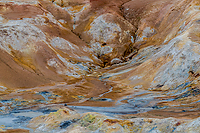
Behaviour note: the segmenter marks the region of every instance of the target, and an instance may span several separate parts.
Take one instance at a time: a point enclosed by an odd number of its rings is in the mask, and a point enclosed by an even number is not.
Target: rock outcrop
[[[109,117],[101,114],[88,112],[90,113],[85,113],[81,116],[77,117],[77,113],[74,113],[69,116],[70,112],[68,108],[64,110],[59,110],[58,112],[52,113],[46,116],[40,116],[35,118],[30,122],[29,126],[33,128],[34,127],[35,128],[34,132],[56,132],[61,131],[59,132],[78,133],[99,132],[103,133],[118,132],[122,132],[126,133],[131,132],[137,133],[156,132],[160,132],[165,133],[170,132],[174,132],[178,133],[179,132],[183,133],[194,132],[199,132],[200,130],[199,123],[200,119],[199,118],[192,120],[187,120],[171,118],[160,119],[146,118],[137,118],[125,120]]]

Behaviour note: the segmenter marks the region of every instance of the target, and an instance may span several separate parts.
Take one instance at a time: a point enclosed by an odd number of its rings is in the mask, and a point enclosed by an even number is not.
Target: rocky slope
[[[0,2],[0,69],[0,123],[2,132],[98,132],[199,132],[200,129],[198,123],[199,119],[200,73],[200,0],[113,0],[109,1],[105,0],[15,0],[4,0]]]

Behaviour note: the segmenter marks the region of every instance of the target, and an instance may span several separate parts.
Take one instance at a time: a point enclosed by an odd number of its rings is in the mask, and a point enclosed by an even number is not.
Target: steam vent
[[[173,133],[200,133],[200,0],[0,0],[0,133]]]

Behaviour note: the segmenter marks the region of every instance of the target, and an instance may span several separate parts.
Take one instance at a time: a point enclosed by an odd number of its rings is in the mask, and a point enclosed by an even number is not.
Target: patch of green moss
[[[102,120],[96,117],[99,117],[93,114],[88,114],[84,116],[79,122],[83,128],[84,127],[85,127],[93,131],[98,129],[98,128],[102,126]]]
[[[95,116],[90,114],[87,114],[86,116],[82,118],[80,122],[81,122],[81,126],[87,127],[88,126],[95,121]]]

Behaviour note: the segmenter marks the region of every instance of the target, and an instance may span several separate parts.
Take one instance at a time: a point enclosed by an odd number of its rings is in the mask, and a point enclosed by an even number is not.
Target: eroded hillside
[[[0,4],[0,112],[0,130],[11,132],[107,132],[198,132],[200,131],[198,124],[199,119],[200,75],[200,0],[194,0],[83,0],[2,0]]]

